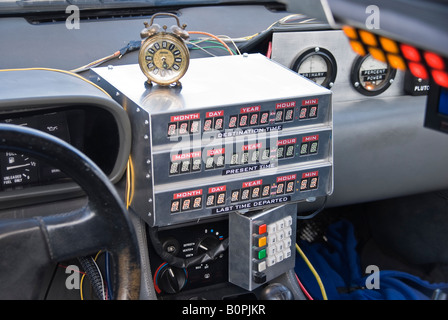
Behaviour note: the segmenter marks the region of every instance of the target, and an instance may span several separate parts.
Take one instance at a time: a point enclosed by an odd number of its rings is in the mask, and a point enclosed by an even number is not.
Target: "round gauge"
[[[386,90],[393,82],[396,74],[396,70],[386,63],[375,59],[370,55],[365,55],[367,56],[358,57],[353,64],[351,74],[351,80],[352,84],[357,91],[365,95],[370,96],[378,95]]]
[[[295,61],[292,67],[292,70],[326,88],[331,88],[334,84],[337,72],[337,64],[332,54],[328,50],[317,47],[315,48],[309,49],[302,53]]]
[[[161,85],[169,85],[176,82],[184,75],[188,68],[189,64],[189,52],[182,39],[170,33],[162,32],[148,38],[143,44],[140,50],[139,57],[139,64],[143,73],[147,76],[148,80]]]

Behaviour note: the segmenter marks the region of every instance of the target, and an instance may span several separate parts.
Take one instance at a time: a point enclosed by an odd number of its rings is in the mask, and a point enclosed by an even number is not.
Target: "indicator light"
[[[368,49],[373,58],[375,58],[377,60],[384,62],[386,62],[386,59],[383,52],[380,49],[376,48],[369,47],[369,49]]]
[[[360,42],[356,41],[352,41],[354,40],[350,41],[350,44],[353,50],[354,51],[359,55],[363,56],[367,53],[366,52],[363,45]]]
[[[395,41],[392,40],[387,38],[381,37],[380,38],[380,42],[384,50],[390,53],[397,54],[399,53],[399,49]]]
[[[424,66],[418,63],[414,62],[409,62],[409,68],[411,72],[414,76],[418,78],[426,79],[428,78],[428,74]]]
[[[441,70],[445,69],[445,65],[443,59],[438,55],[434,53],[430,52],[425,52],[424,55],[426,61],[428,65],[429,66],[434,69],[438,69]]]
[[[388,54],[387,57],[389,64],[392,68],[403,70],[406,70],[406,65],[402,58],[396,55],[390,54]]]
[[[404,44],[402,44],[400,45],[403,56],[408,60],[416,62],[419,62],[420,60],[420,55],[417,49],[411,46]]]
[[[435,82],[439,85],[443,87],[448,88],[448,74],[444,71],[436,70],[432,70],[432,76]]]
[[[343,26],[342,29],[345,34],[348,38],[356,40],[357,38],[357,34],[355,29],[349,26]]]
[[[374,47],[377,47],[377,41],[375,35],[369,32],[362,30],[359,31],[359,32],[361,39],[362,40],[364,44]]]

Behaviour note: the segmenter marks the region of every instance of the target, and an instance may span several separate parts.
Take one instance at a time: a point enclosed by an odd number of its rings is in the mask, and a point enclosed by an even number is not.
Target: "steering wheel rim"
[[[28,233],[33,232],[33,239],[40,239],[43,244],[32,244],[37,248],[46,248],[49,257],[36,263],[58,262],[96,252],[100,250],[107,250],[111,255],[113,262],[112,276],[115,288],[114,298],[121,300],[138,299],[140,284],[140,262],[137,241],[134,230],[126,209],[116,190],[107,177],[95,163],[77,149],[60,139],[43,132],[30,128],[6,124],[0,124],[0,150],[25,154],[58,168],[77,183],[84,190],[89,200],[85,207],[77,211],[55,215],[10,221],[4,222],[0,220],[0,248],[3,241],[9,249],[9,243],[16,242],[20,234],[30,237]],[[14,287],[13,278],[0,279],[0,291],[7,295],[8,286]],[[24,252],[20,252],[15,255],[12,249],[2,254],[3,260],[10,255],[11,261],[16,261],[19,254],[25,257]],[[28,272],[41,267],[33,266],[29,270],[21,271],[28,276]],[[36,298],[36,294],[31,294],[28,298],[32,299]],[[29,288],[28,292],[34,292],[33,288]],[[0,277],[3,272],[0,268]]]

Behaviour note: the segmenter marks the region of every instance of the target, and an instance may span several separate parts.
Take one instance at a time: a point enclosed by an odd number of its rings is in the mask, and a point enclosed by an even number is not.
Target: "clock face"
[[[168,85],[177,81],[184,75],[188,68],[189,62],[189,52],[182,40],[170,34],[162,33],[153,36],[144,42],[141,48],[139,56],[139,64],[143,72],[148,78],[150,80],[161,85]]]

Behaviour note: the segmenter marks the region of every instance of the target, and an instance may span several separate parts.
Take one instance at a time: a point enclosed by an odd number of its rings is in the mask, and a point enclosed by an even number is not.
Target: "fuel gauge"
[[[38,169],[37,162],[33,159],[27,155],[19,154],[11,152],[5,152],[0,155],[1,170],[2,178],[1,184],[4,188],[20,186],[23,185],[37,182],[39,178],[38,175]]]

